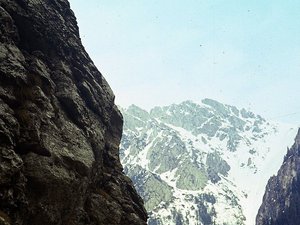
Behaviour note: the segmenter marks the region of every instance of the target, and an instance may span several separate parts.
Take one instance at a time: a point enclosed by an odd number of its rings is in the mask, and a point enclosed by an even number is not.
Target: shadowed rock
[[[128,224],[146,224],[147,216],[141,199],[137,194],[130,179],[123,174],[119,158],[119,146],[123,123],[122,116],[114,104],[114,96],[106,81],[97,69],[82,46],[75,17],[66,0],[0,0],[0,224],[32,225],[83,224],[103,225]]]
[[[276,176],[271,177],[267,185],[265,194],[263,198],[263,202],[259,210],[256,220],[256,225],[295,225],[300,224],[300,208],[299,206],[300,198],[300,134],[300,128],[295,140],[295,144],[288,151],[284,159],[284,161]]]

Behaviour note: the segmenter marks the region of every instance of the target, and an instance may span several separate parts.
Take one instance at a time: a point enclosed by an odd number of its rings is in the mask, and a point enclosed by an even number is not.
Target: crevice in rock
[[[51,152],[40,144],[41,143],[31,143],[25,142],[27,143],[18,143],[15,148],[15,152],[21,155],[23,155],[27,154],[31,152],[38,154],[38,155],[50,157],[51,156]]]

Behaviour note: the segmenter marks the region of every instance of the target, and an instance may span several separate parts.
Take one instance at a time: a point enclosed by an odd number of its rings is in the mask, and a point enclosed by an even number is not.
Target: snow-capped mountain
[[[236,225],[240,224],[251,225],[255,224],[255,217],[261,203],[266,184],[270,176],[276,173],[281,164],[285,154],[282,150],[293,143],[293,139],[297,131],[296,127],[267,121],[260,116],[246,110],[223,104],[211,99],[204,99],[200,105],[189,101],[164,107],[156,107],[148,112],[134,105],[122,110],[124,118],[124,128],[120,151],[120,157],[126,173],[133,181],[137,190],[144,200],[149,214],[148,225],[204,225],[217,224]]]

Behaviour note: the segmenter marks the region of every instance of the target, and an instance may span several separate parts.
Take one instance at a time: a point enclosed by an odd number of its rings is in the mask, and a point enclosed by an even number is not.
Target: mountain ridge
[[[271,146],[267,144],[270,140],[275,145],[288,145],[295,130],[291,130],[289,125],[276,125],[255,114],[244,109],[240,110],[233,106],[223,104],[211,99],[206,99],[200,104],[188,101],[163,107],[155,107],[148,112],[136,106],[131,106],[126,109],[120,109],[124,117],[124,131],[121,143],[121,160],[126,172],[134,181],[138,190],[143,190],[139,193],[144,197],[147,209],[151,208],[149,224],[159,224],[163,223],[172,224],[198,224],[203,220],[207,224],[226,222],[218,219],[222,213],[228,219],[227,224],[246,224],[244,214],[252,218],[247,224],[253,224],[260,202],[254,197],[257,190],[250,191],[248,187],[252,187],[257,173],[266,182],[269,177],[261,172],[265,158],[275,157],[270,168],[269,175],[276,172],[282,161],[276,155],[285,155],[277,148],[269,154]],[[152,202],[158,192],[158,186],[164,187],[165,191],[161,197],[161,206],[157,206]],[[235,206],[226,214],[219,209],[227,204]],[[140,182],[144,176],[150,179],[149,184]],[[262,199],[264,186],[260,185],[259,194]],[[147,201],[149,192],[154,195],[151,202]],[[244,206],[250,203],[255,205],[256,209]],[[182,204],[189,206],[189,210],[178,206]],[[250,179],[241,182],[243,176]],[[276,139],[280,140],[287,139],[281,144]],[[224,199],[221,195],[228,196]],[[160,202],[158,197],[156,204]],[[187,221],[187,217],[193,218]],[[202,202],[197,204],[191,202]],[[164,209],[168,206],[169,210]]]

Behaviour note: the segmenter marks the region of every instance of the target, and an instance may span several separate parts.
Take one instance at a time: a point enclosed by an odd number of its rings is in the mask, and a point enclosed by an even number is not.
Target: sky
[[[294,0],[225,0],[180,0],[70,0],[71,7],[75,13],[78,23],[82,42],[94,63],[109,83],[116,96],[116,104],[126,107],[132,103],[148,110],[154,106],[176,103],[186,100],[192,100],[199,103],[203,98],[211,98],[224,103],[251,110],[267,119],[300,125],[300,12],[300,1]]]

